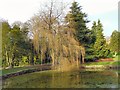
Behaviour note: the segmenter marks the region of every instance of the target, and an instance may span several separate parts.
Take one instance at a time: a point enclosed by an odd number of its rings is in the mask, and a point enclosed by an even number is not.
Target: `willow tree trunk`
[[[10,65],[9,54],[7,50],[6,52],[6,58],[5,56],[7,64],[9,67]]]
[[[54,52],[52,52],[52,65],[53,67],[55,63],[54,56]]]
[[[84,56],[82,54],[82,63],[84,63]]]
[[[41,66],[42,64],[42,49],[41,52],[41,57],[40,55],[41,61]]]
[[[82,63],[84,63],[84,59],[85,53],[83,49],[82,54]]]
[[[15,54],[13,53],[11,61],[11,68],[15,67],[14,66]]]
[[[34,51],[34,47],[32,43],[31,48],[31,57],[30,64],[33,65],[34,65],[34,53],[35,55]]]
[[[77,67],[79,67],[79,64],[78,55],[76,55]]]

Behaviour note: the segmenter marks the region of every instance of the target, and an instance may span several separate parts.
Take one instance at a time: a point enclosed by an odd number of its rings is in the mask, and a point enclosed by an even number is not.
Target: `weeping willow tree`
[[[81,64],[79,63],[84,63],[84,58],[85,52],[84,47],[81,46],[78,41],[76,41],[73,34],[70,29],[71,28],[65,27],[65,26],[63,22],[60,21],[63,20],[63,14],[65,7],[66,6],[61,3],[59,3],[63,5],[58,5],[62,7],[56,8],[57,3],[52,1],[49,6],[47,5],[46,4],[46,9],[40,11],[38,15],[36,15],[31,19],[30,24],[30,31],[32,34],[32,39],[34,47],[34,49],[37,53],[37,56],[39,56],[39,60],[41,60],[41,64],[47,62],[51,63],[54,68],[59,67],[59,69],[64,69],[72,66],[73,65],[79,66]],[[63,67],[65,68],[62,68]]]

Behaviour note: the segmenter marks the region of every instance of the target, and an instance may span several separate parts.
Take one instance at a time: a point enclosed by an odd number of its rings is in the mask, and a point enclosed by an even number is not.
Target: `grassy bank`
[[[85,65],[102,65],[107,66],[108,65],[119,66],[120,65],[120,61],[115,61],[111,62],[107,61],[109,62],[93,62],[83,64]]]
[[[115,57],[114,56],[113,61],[105,61],[95,62],[91,62],[83,64],[85,66],[106,66],[104,67],[110,66],[114,66],[112,67],[116,66],[120,66],[120,55],[119,55]]]
[[[46,66],[50,66],[48,65],[33,65],[35,66],[30,66],[18,67],[6,69],[0,70],[1,74],[0,75],[1,76],[14,73],[19,72],[26,71],[27,70],[40,69],[41,68],[42,69],[46,67]]]

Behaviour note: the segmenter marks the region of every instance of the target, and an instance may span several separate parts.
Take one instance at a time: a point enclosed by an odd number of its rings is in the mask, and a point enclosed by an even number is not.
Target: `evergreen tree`
[[[96,36],[97,26],[96,22],[94,20],[93,24],[91,32],[93,32],[91,34],[92,40],[91,41],[92,45],[94,45],[96,40]]]
[[[120,32],[119,32],[115,30],[116,31],[112,31],[114,32],[112,33],[109,46],[111,51],[115,53],[116,51],[116,53],[120,52],[119,48],[120,36]]]
[[[103,34],[103,27],[100,21],[101,20],[98,20],[98,24],[96,28],[96,33],[95,31],[96,35],[96,41],[94,45],[95,53],[96,57],[100,58],[101,57],[106,57],[104,55],[106,50],[105,49],[106,45],[106,41]]]
[[[68,13],[66,17],[66,21],[68,24],[68,28],[69,26],[71,30],[72,29],[74,32],[76,38],[81,44],[85,45],[88,41],[89,37],[87,35],[89,31],[88,30],[86,26],[86,23],[88,23],[88,20],[86,19],[87,15],[86,14],[82,12],[82,10],[81,6],[79,6],[77,2],[73,2],[71,7],[69,8],[71,9],[69,13]]]
[[[75,37],[79,42],[81,44],[85,47],[85,53],[86,53],[85,57],[85,61],[93,61],[93,60],[95,57],[95,52],[94,45],[96,41],[97,35],[96,36],[97,30],[97,29],[102,28],[102,26],[99,20],[98,24],[99,23],[98,27],[96,23],[97,22],[93,22],[93,25],[92,30],[89,30],[86,25],[86,23],[90,22],[86,19],[87,17],[87,15],[86,14],[82,12],[82,10],[81,6],[79,6],[77,2],[73,2],[71,8],[70,6],[71,11],[70,11],[68,15],[67,13],[66,19],[68,26],[70,29],[71,30],[74,32]]]
[[[89,32],[89,44],[87,46],[86,53],[86,57],[85,58],[86,62],[94,61],[95,57],[95,53],[94,50],[95,52],[94,46],[96,39],[96,34],[97,26],[95,21],[94,20],[92,28]]]

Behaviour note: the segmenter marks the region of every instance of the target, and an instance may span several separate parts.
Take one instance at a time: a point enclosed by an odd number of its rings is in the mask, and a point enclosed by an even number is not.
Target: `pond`
[[[118,88],[118,75],[117,71],[110,70],[102,71],[92,71],[94,70],[90,71],[80,70],[65,72],[60,72],[54,71],[50,70],[52,71],[46,71],[38,72],[27,74],[22,75],[20,76],[12,77],[8,79],[6,79],[3,83],[3,88]]]

